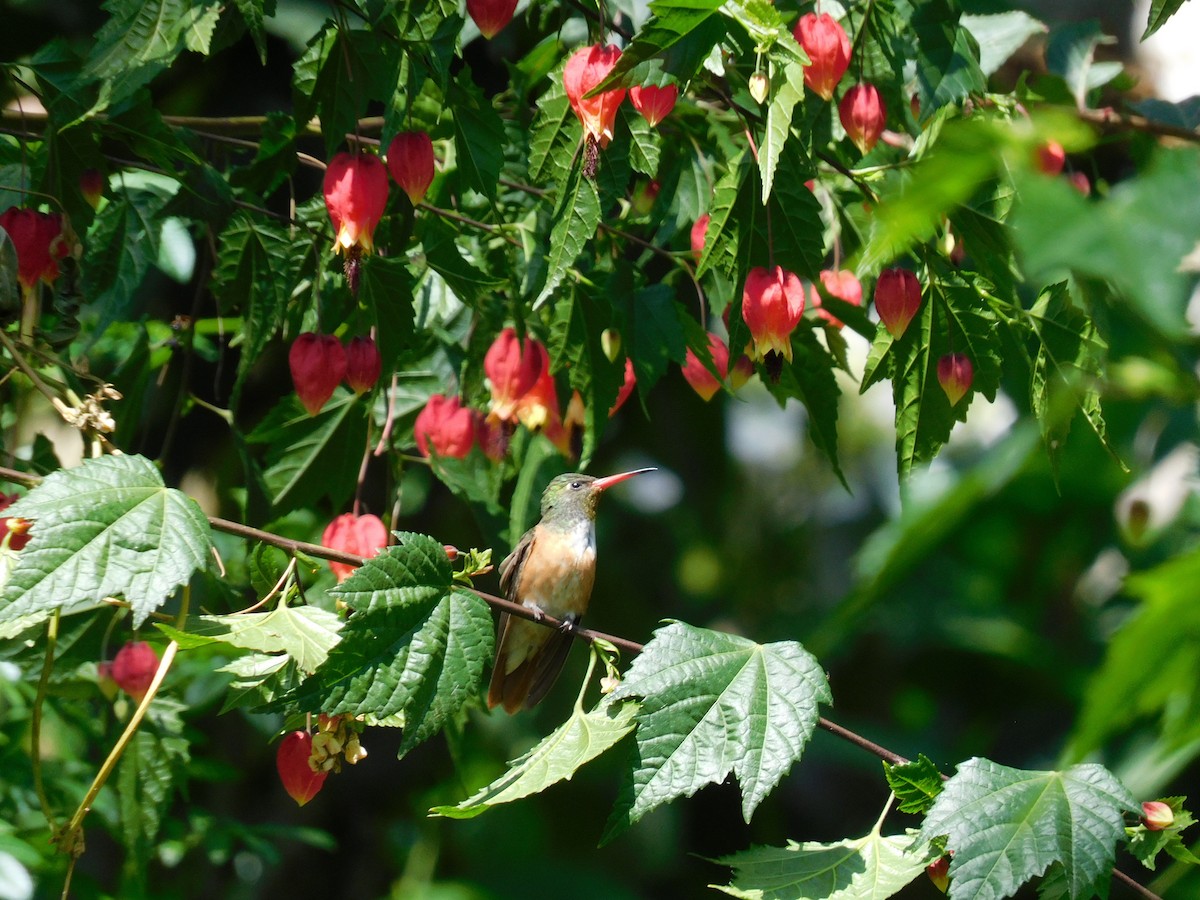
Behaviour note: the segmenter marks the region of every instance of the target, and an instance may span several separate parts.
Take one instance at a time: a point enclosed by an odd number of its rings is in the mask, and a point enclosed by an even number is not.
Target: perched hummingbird
[[[538,618],[548,615],[576,626],[588,606],[595,576],[596,558],[595,514],[601,492],[617,483],[654,469],[646,468],[600,478],[579,474],[562,474],[551,481],[541,497],[541,520],[524,534],[514,549],[500,564],[501,588],[507,598],[532,610]],[[509,714],[538,704],[555,682],[568,655],[573,640],[568,630],[555,630],[528,620],[502,613],[497,630],[499,637],[488,694],[488,708],[502,705]]]

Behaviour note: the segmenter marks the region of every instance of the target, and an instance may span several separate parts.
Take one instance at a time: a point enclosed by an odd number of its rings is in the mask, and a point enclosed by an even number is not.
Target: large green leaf
[[[559,782],[571,779],[580,768],[612,747],[634,728],[635,703],[612,704],[604,703],[588,713],[577,707],[565,722],[520,758],[512,761],[504,774],[475,794],[454,806],[439,806],[432,809],[432,814],[454,818],[472,818],[494,806],[514,801],[538,793]]]
[[[376,337],[385,374],[392,370],[392,366],[410,344],[415,331],[414,314],[414,281],[405,256],[387,257],[373,255],[363,259],[361,269],[360,299],[372,314],[376,329]],[[473,281],[474,271],[462,273],[468,282]]]
[[[1147,26],[1140,39],[1144,41],[1158,30],[1172,16],[1181,8],[1185,0],[1152,0],[1148,15]]]
[[[562,81],[562,67],[557,67],[551,75],[551,84],[539,100],[537,113],[530,131],[528,176],[536,184],[551,182],[561,185],[566,183],[570,174],[573,160],[580,146],[582,134],[582,127],[571,109]]]
[[[53,610],[100,604],[109,596],[123,597],[130,605],[135,629],[195,572],[208,564],[212,548],[210,527],[197,503],[179,491],[166,488],[156,467],[142,456],[124,455],[87,460],[75,468],[56,471],[5,513],[34,520],[31,541],[21,553],[0,596],[0,625],[31,613],[47,617]]]
[[[402,721],[404,728],[399,751],[402,755],[435,733],[478,694],[483,673],[492,656],[493,630],[490,609],[478,596],[453,585],[453,573],[442,543],[424,535],[400,533],[401,545],[388,547],[361,567],[335,592],[353,611],[325,663],[286,700],[304,710],[335,714],[364,715],[374,721]]]
[[[624,341],[636,375],[639,395],[645,398],[649,391],[665,374],[671,361],[682,365],[686,358],[686,342],[680,320],[680,313],[672,291],[665,285],[659,284],[646,287],[628,295],[623,304],[625,315]]]
[[[980,48],[971,33],[959,24],[960,11],[956,0],[929,0],[916,6],[911,23],[918,42],[917,84],[921,110],[932,111],[962,100],[973,93],[981,93],[986,87],[986,79],[979,65]]]
[[[156,183],[143,186],[132,186],[118,193],[114,201],[99,214],[89,240],[89,265],[83,269],[84,290],[109,322],[133,314],[132,308],[136,291],[158,254],[162,224],[157,218],[170,196]]]
[[[1141,810],[1131,794],[1107,769],[1097,764],[1077,765],[1065,771],[1026,771],[1004,766],[976,757],[958,766],[926,817],[921,830],[921,839],[930,840],[945,835],[947,849],[953,852],[950,868],[950,899],[1011,896],[1019,886],[1055,864],[1062,865],[1068,897],[1087,898],[1099,878],[1113,866],[1116,842],[1124,837],[1123,813]]]
[[[754,180],[751,176],[754,165],[747,150],[733,160],[714,188],[705,245],[696,272],[697,278],[701,278],[711,269],[716,269],[732,280],[739,282],[743,274],[740,270],[751,242],[758,204],[753,192]]]
[[[464,69],[451,84],[447,103],[454,113],[454,135],[456,161],[465,185],[494,200],[503,157],[505,134],[502,120],[480,89],[473,83],[469,69]]]
[[[182,704],[170,698],[158,697],[150,707],[146,718],[127,746],[117,769],[116,787],[121,824],[121,836],[132,859],[137,860],[144,866],[153,857],[163,819],[174,797],[176,784],[187,777],[187,765],[190,761],[189,742],[183,735]]]
[[[645,63],[656,58],[661,61],[662,70],[685,82],[691,78],[712,49],[725,35],[725,25],[718,13],[724,0],[656,0],[649,5],[653,16],[624,50],[609,76],[596,87],[598,92],[616,85],[626,86],[643,83],[638,77],[644,73]]]
[[[553,213],[549,249],[546,260],[547,270],[546,279],[534,306],[544,303],[555,291],[597,230],[602,215],[596,182],[584,174],[582,165],[578,165],[573,170]]]
[[[674,622],[658,630],[631,667],[612,699],[642,697],[643,706],[637,717],[636,758],[605,831],[605,842],[658,806],[734,774],[743,789],[742,814],[748,823],[755,809],[802,754],[819,718],[818,704],[832,702],[828,682],[817,660],[795,641],[760,645],[746,638]]]
[[[993,14],[963,15],[959,18],[960,25],[971,33],[979,50],[979,67],[985,77],[990,77],[1019,49],[1033,36],[1047,32],[1045,24],[1020,10]]]
[[[804,99],[804,67],[807,60],[802,51],[795,53],[773,47],[769,58],[771,62],[771,81],[770,100],[759,155],[759,164],[761,176],[761,200],[765,204],[770,196],[777,166],[791,132],[792,115],[796,105]],[[796,179],[798,172],[788,172],[788,178]]]

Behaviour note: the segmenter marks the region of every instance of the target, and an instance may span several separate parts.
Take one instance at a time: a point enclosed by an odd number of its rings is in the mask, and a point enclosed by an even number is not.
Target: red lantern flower
[[[730,387],[736,392],[742,388],[754,373],[754,368],[753,363],[748,356],[742,353],[738,358],[729,374]]]
[[[477,414],[470,409],[462,406],[458,398],[436,394],[431,396],[418,416],[414,425],[414,436],[421,454],[428,457],[432,453],[438,456],[461,459],[466,457],[475,443],[478,432]]]
[[[491,390],[490,416],[496,420],[509,422],[514,424],[518,421],[517,408],[523,396],[532,389],[549,365],[549,358],[544,346],[532,338],[520,340],[512,327],[507,327],[499,334],[485,355],[484,368]]]
[[[372,389],[378,381],[381,373],[381,358],[375,341],[369,337],[354,337],[345,347],[346,367],[345,379],[347,383],[356,394],[361,394]]]
[[[612,45],[604,47],[594,45],[577,49],[568,60],[563,72],[563,83],[571,107],[583,125],[586,138],[604,148],[613,137],[613,128],[618,107],[625,97],[626,90],[622,88],[606,91],[588,99],[584,96],[605,79],[616,64],[621,54],[620,49]]]
[[[947,892],[949,884],[949,870],[950,860],[949,856],[943,855],[926,867],[926,873],[936,888],[943,893]]]
[[[342,152],[335,155],[326,169],[323,188],[326,206],[336,233],[335,248],[338,252],[355,250],[359,253],[372,253],[374,231],[384,212],[388,193],[387,172],[382,162],[374,155]]]
[[[310,801],[322,788],[328,773],[314,770],[310,762],[312,754],[312,736],[306,731],[294,731],[284,737],[278,748],[276,758],[277,768],[282,784],[289,795],[300,807]]]
[[[389,534],[381,519],[373,514],[358,515],[346,513],[338,516],[325,527],[322,536],[322,544],[327,547],[363,557],[372,556],[389,544]],[[345,581],[353,573],[355,566],[331,560],[329,564],[339,584]]]
[[[856,306],[862,306],[862,291],[861,284],[852,272],[847,270],[825,270],[820,273],[821,283],[827,293]],[[825,319],[838,329],[842,328],[844,323],[822,307],[820,294],[814,284],[810,288],[810,295],[813,305],[817,310],[819,316]]]
[[[632,360],[626,357],[624,367],[624,381],[618,392],[616,399],[610,408],[608,414],[610,418],[621,408],[628,399],[636,385],[636,377],[633,365]]]
[[[939,383],[946,395],[951,406],[955,406],[968,392],[973,380],[973,366],[970,360],[966,355],[958,353],[953,353],[942,356],[937,363],[937,375]]]
[[[893,268],[881,273],[876,284],[874,299],[876,309],[883,324],[894,339],[899,339],[904,333],[921,306],[921,287],[915,275],[906,269]]]
[[[729,350],[725,343],[716,334],[708,333],[708,343],[713,362],[720,378],[714,377],[713,373],[706,367],[689,347],[687,351],[686,361],[682,368],[682,372],[685,378],[698,395],[707,403],[721,389],[723,380],[728,372]]]
[[[51,285],[60,276],[57,261],[67,255],[68,249],[63,238],[63,221],[61,215],[44,213],[35,210],[12,207],[0,215],[0,227],[7,233],[15,248],[18,264],[18,280],[26,294],[32,292],[40,280]]]
[[[515,410],[519,421],[527,428],[532,431],[555,424],[560,424],[559,406],[555,379],[549,370],[547,357],[547,362],[534,386],[521,397]],[[541,347],[541,352],[545,354],[545,349]]]
[[[690,235],[692,253],[698,263],[703,253],[707,235],[707,231],[711,218],[710,214],[706,213],[698,218],[692,227]]]
[[[98,209],[103,196],[105,181],[103,174],[97,169],[89,168],[80,173],[79,184],[80,191],[86,201],[94,209]]]
[[[770,270],[762,267],[752,268],[747,275],[743,293],[742,316],[752,335],[754,359],[764,359],[768,353],[774,352],[791,362],[792,356],[790,335],[799,322],[804,311],[805,301],[803,284],[795,274],[778,266]]]
[[[1048,141],[1036,147],[1035,160],[1035,165],[1043,173],[1052,176],[1056,176],[1062,172],[1066,161],[1066,153],[1061,144],[1055,141]]]
[[[677,99],[678,89],[674,84],[663,87],[649,86],[636,86],[630,89],[629,93],[631,102],[635,108],[652,127],[656,127],[673,109]]]
[[[851,48],[846,32],[838,22],[828,13],[817,14],[809,13],[800,18],[793,32],[795,38],[810,58],[810,64],[804,68],[804,80],[806,85],[825,100],[830,100],[836,87],[849,65]]]
[[[467,12],[475,23],[483,37],[489,40],[502,30],[512,20],[518,0],[467,0]]]
[[[149,644],[142,641],[126,643],[118,652],[112,661],[111,676],[121,690],[130,695],[135,701],[140,703],[149,688],[159,665],[159,659]]]
[[[16,517],[0,517],[0,546],[7,544],[10,550],[17,551],[22,550],[30,540],[29,530],[32,524],[27,520]],[[0,493],[0,510],[3,510],[19,499],[18,494],[8,495]]]
[[[404,132],[396,135],[389,147],[387,155],[388,168],[393,178],[409,197],[414,207],[423,200],[435,174],[435,164],[432,141],[426,132]]]
[[[347,361],[344,347],[336,337],[307,332],[298,336],[289,350],[289,366],[297,395],[310,415],[316,415],[332,395],[338,384],[346,375]]]
[[[883,132],[886,122],[886,107],[877,88],[870,84],[863,83],[854,86],[845,94],[839,106],[839,116],[846,133],[864,155],[871,150]]]

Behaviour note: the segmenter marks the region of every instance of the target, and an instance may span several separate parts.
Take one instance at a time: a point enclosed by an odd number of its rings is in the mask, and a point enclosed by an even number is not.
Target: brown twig
[[[1154,120],[1138,114],[1128,113],[1118,113],[1109,107],[1100,109],[1080,109],[1075,112],[1081,120],[1108,130],[1126,130],[1137,131],[1163,137],[1169,137],[1193,143],[1200,143],[1200,130],[1182,127]]]

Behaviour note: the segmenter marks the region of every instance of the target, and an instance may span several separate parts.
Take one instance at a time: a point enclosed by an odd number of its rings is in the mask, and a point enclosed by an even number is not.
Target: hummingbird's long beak
[[[656,471],[656,467],[649,467],[608,476],[596,479],[592,484],[592,488],[597,491],[602,491],[616,484],[638,475],[649,472]]]

